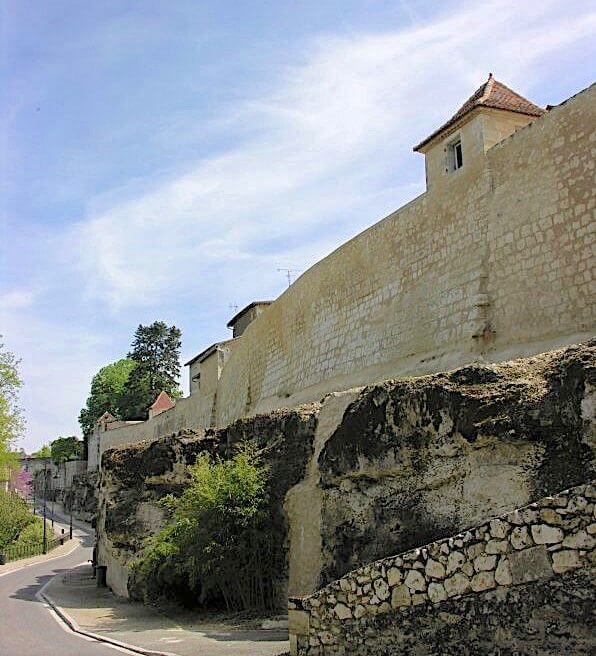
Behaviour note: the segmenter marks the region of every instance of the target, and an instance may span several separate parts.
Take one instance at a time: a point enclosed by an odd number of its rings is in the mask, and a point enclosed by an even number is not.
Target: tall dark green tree
[[[157,321],[147,326],[139,325],[135,333],[128,358],[137,364],[130,375],[124,390],[120,405],[124,419],[134,419],[145,418],[149,407],[161,391],[166,391],[170,396],[177,397],[181,395],[178,386],[178,380],[180,373],[180,365],[181,331],[174,326],[168,326],[163,322]]]
[[[123,358],[100,369],[98,373],[92,379],[90,395],[87,399],[85,407],[80,411],[79,420],[85,439],[92,433],[95,423],[105,412],[109,412],[115,417],[119,419],[123,418],[123,412],[121,408],[121,403],[126,385],[132,371],[137,364],[131,359]]]

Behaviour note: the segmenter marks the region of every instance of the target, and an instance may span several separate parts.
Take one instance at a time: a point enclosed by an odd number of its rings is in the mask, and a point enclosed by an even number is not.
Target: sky
[[[103,366],[127,354],[136,325],[162,319],[183,331],[182,362],[229,334],[227,320],[250,301],[276,298],[287,286],[283,268],[305,270],[342,243],[424,191],[424,159],[411,148],[448,118],[490,73],[539,105],[557,104],[592,83],[595,48],[596,8],[593,2],[494,0],[470,2],[343,0],[243,0],[43,1],[4,0],[0,12],[0,331],[7,347],[20,357],[24,385],[20,399],[28,425],[19,445],[29,452],[59,435],[80,434],[76,418],[88,395],[91,377]]]

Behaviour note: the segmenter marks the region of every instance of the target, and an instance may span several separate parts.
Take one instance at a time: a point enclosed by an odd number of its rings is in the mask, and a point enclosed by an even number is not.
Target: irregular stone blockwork
[[[352,572],[310,596],[290,600],[290,614],[299,613],[301,622],[292,622],[294,654],[314,656],[333,654],[476,654],[485,653],[516,654],[589,654],[596,646],[596,639],[590,630],[593,572],[596,561],[596,486],[589,484],[575,487],[457,535],[393,557],[378,561]]]
[[[321,582],[325,583],[364,563],[447,536],[492,517],[593,477],[594,446],[593,391],[596,385],[595,342],[497,365],[472,365],[449,373],[381,383],[365,389],[348,408],[340,424],[322,449],[318,462],[324,494],[322,524],[325,564]]]

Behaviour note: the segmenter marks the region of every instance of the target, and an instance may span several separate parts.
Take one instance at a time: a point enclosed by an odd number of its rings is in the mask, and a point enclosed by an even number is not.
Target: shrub
[[[268,496],[267,492],[268,472],[260,461],[254,448],[245,444],[231,460],[212,460],[204,453],[190,469],[190,484],[179,499],[167,497],[161,503],[171,512],[171,521],[162,531],[147,540],[144,554],[135,567],[135,577],[140,577],[147,596],[155,595],[180,596],[180,589],[190,591],[195,601],[201,604],[223,602],[229,610],[261,609],[276,607],[275,573],[280,571],[284,546],[274,542],[268,531]]]
[[[11,492],[0,491],[0,551],[17,540],[19,536],[27,526],[33,523],[35,519],[24,500],[17,493]]]
[[[31,522],[21,531],[17,539],[12,543],[11,547],[22,548],[39,546],[43,544],[43,519],[37,517],[33,517]],[[48,529],[48,536],[52,535],[51,530]]]

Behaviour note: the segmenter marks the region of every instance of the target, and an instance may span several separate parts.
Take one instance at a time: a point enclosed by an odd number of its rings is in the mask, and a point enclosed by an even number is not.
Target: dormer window
[[[454,141],[448,146],[448,150],[449,170],[452,172],[459,170],[463,165],[463,156],[461,138],[459,138]]]

